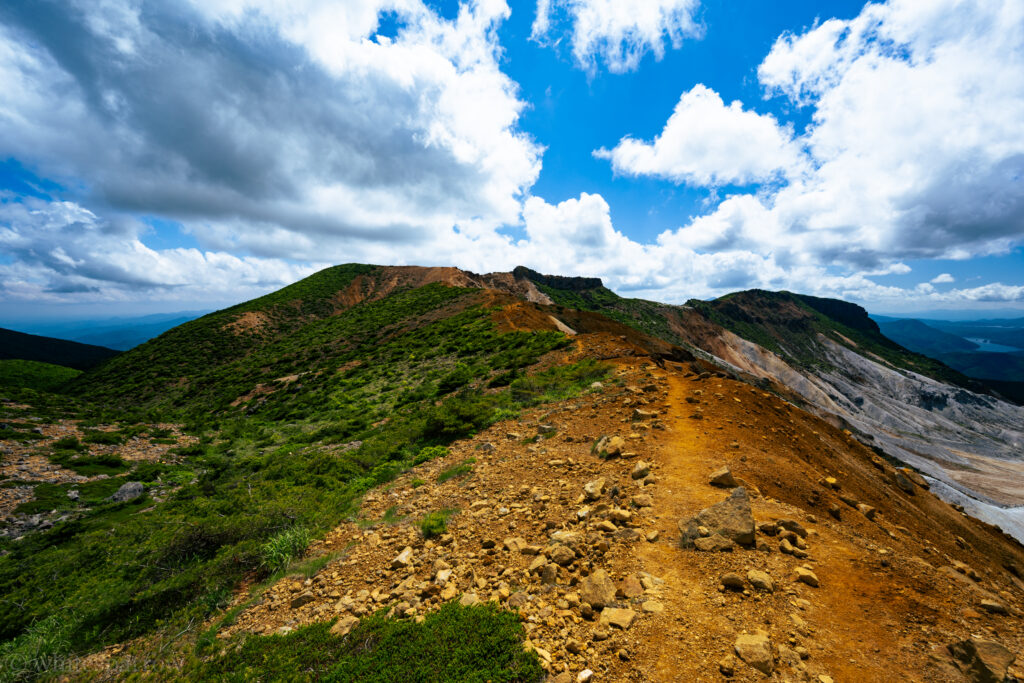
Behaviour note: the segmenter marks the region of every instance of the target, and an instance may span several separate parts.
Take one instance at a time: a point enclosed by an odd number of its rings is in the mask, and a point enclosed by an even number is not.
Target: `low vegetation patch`
[[[466,476],[472,472],[472,466],[477,461],[473,458],[468,458],[461,463],[446,469],[438,474],[437,479],[437,483],[443,483],[455,478]]]
[[[453,602],[426,616],[423,622],[389,619],[379,615],[368,617],[347,637],[339,638],[330,633],[331,623],[316,623],[282,636],[248,636],[237,648],[227,647],[227,653],[211,661],[194,665],[182,672],[186,680],[217,681],[284,680],[293,681],[407,683],[411,681],[435,681],[441,683],[530,683],[542,680],[544,673],[535,654],[523,650],[524,632],[516,615],[491,605],[463,607]]]
[[[453,509],[444,509],[429,513],[420,520],[417,525],[423,537],[428,539],[443,535],[447,530],[447,523],[449,518],[458,512]]]
[[[309,530],[302,527],[293,527],[277,533],[261,546],[260,550],[261,560],[261,566],[267,574],[272,574],[287,567],[294,559],[303,556],[312,539]]]

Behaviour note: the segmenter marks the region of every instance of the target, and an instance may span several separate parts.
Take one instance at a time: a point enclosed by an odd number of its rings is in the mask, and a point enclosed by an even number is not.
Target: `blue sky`
[[[0,10],[0,114],[0,320],[141,313],[217,307],[270,291],[335,262],[454,265],[477,271],[506,270],[520,263],[546,272],[598,276],[622,294],[675,302],[746,288],[787,289],[857,301],[875,312],[968,310],[1024,312],[1024,9],[1011,0],[864,3],[562,0],[423,3],[418,0],[296,0],[44,2],[14,0]]]

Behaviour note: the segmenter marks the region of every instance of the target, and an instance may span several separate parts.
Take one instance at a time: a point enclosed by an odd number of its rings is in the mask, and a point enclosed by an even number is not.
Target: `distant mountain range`
[[[126,351],[155,337],[170,329],[208,313],[210,311],[182,311],[169,313],[154,314],[136,317],[124,317],[62,321],[52,321],[16,324],[9,325],[18,328],[23,332],[93,345],[101,346],[120,351]]]
[[[904,347],[932,357],[970,377],[983,380],[1003,394],[1019,402],[1024,401],[1024,318],[959,321],[900,319],[883,316],[872,316],[877,322],[883,334]]]

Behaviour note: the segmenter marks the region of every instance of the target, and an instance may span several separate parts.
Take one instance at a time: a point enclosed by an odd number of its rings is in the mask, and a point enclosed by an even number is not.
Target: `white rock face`
[[[808,369],[792,366],[776,354],[726,331],[721,337],[725,364],[788,386],[814,406],[819,414],[833,423],[870,436],[869,443],[927,474],[937,484],[932,490],[946,500],[963,505],[970,514],[997,525],[1024,542],[1024,408],[892,366],[871,354],[861,354],[819,334],[822,359],[834,367],[827,369]]]

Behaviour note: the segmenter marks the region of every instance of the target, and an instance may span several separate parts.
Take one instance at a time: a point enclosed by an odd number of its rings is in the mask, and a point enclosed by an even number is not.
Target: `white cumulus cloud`
[[[771,181],[775,177],[798,172],[803,164],[802,156],[789,128],[781,126],[773,116],[744,110],[739,100],[726,105],[718,94],[701,83],[683,94],[661,133],[649,143],[626,136],[612,150],[600,149],[595,152],[596,157],[609,159],[617,172],[629,175],[648,175],[666,178],[678,183],[708,186]]]
[[[667,45],[679,48],[684,38],[701,36],[702,29],[695,17],[700,4],[698,0],[645,0],[638,2],[623,2],[616,0],[538,0],[536,17],[532,29],[532,39],[542,43],[558,42],[551,35],[568,23],[573,56],[579,66],[592,72],[603,62],[611,72],[620,73],[635,70],[646,53],[652,53],[656,59],[662,59]]]

